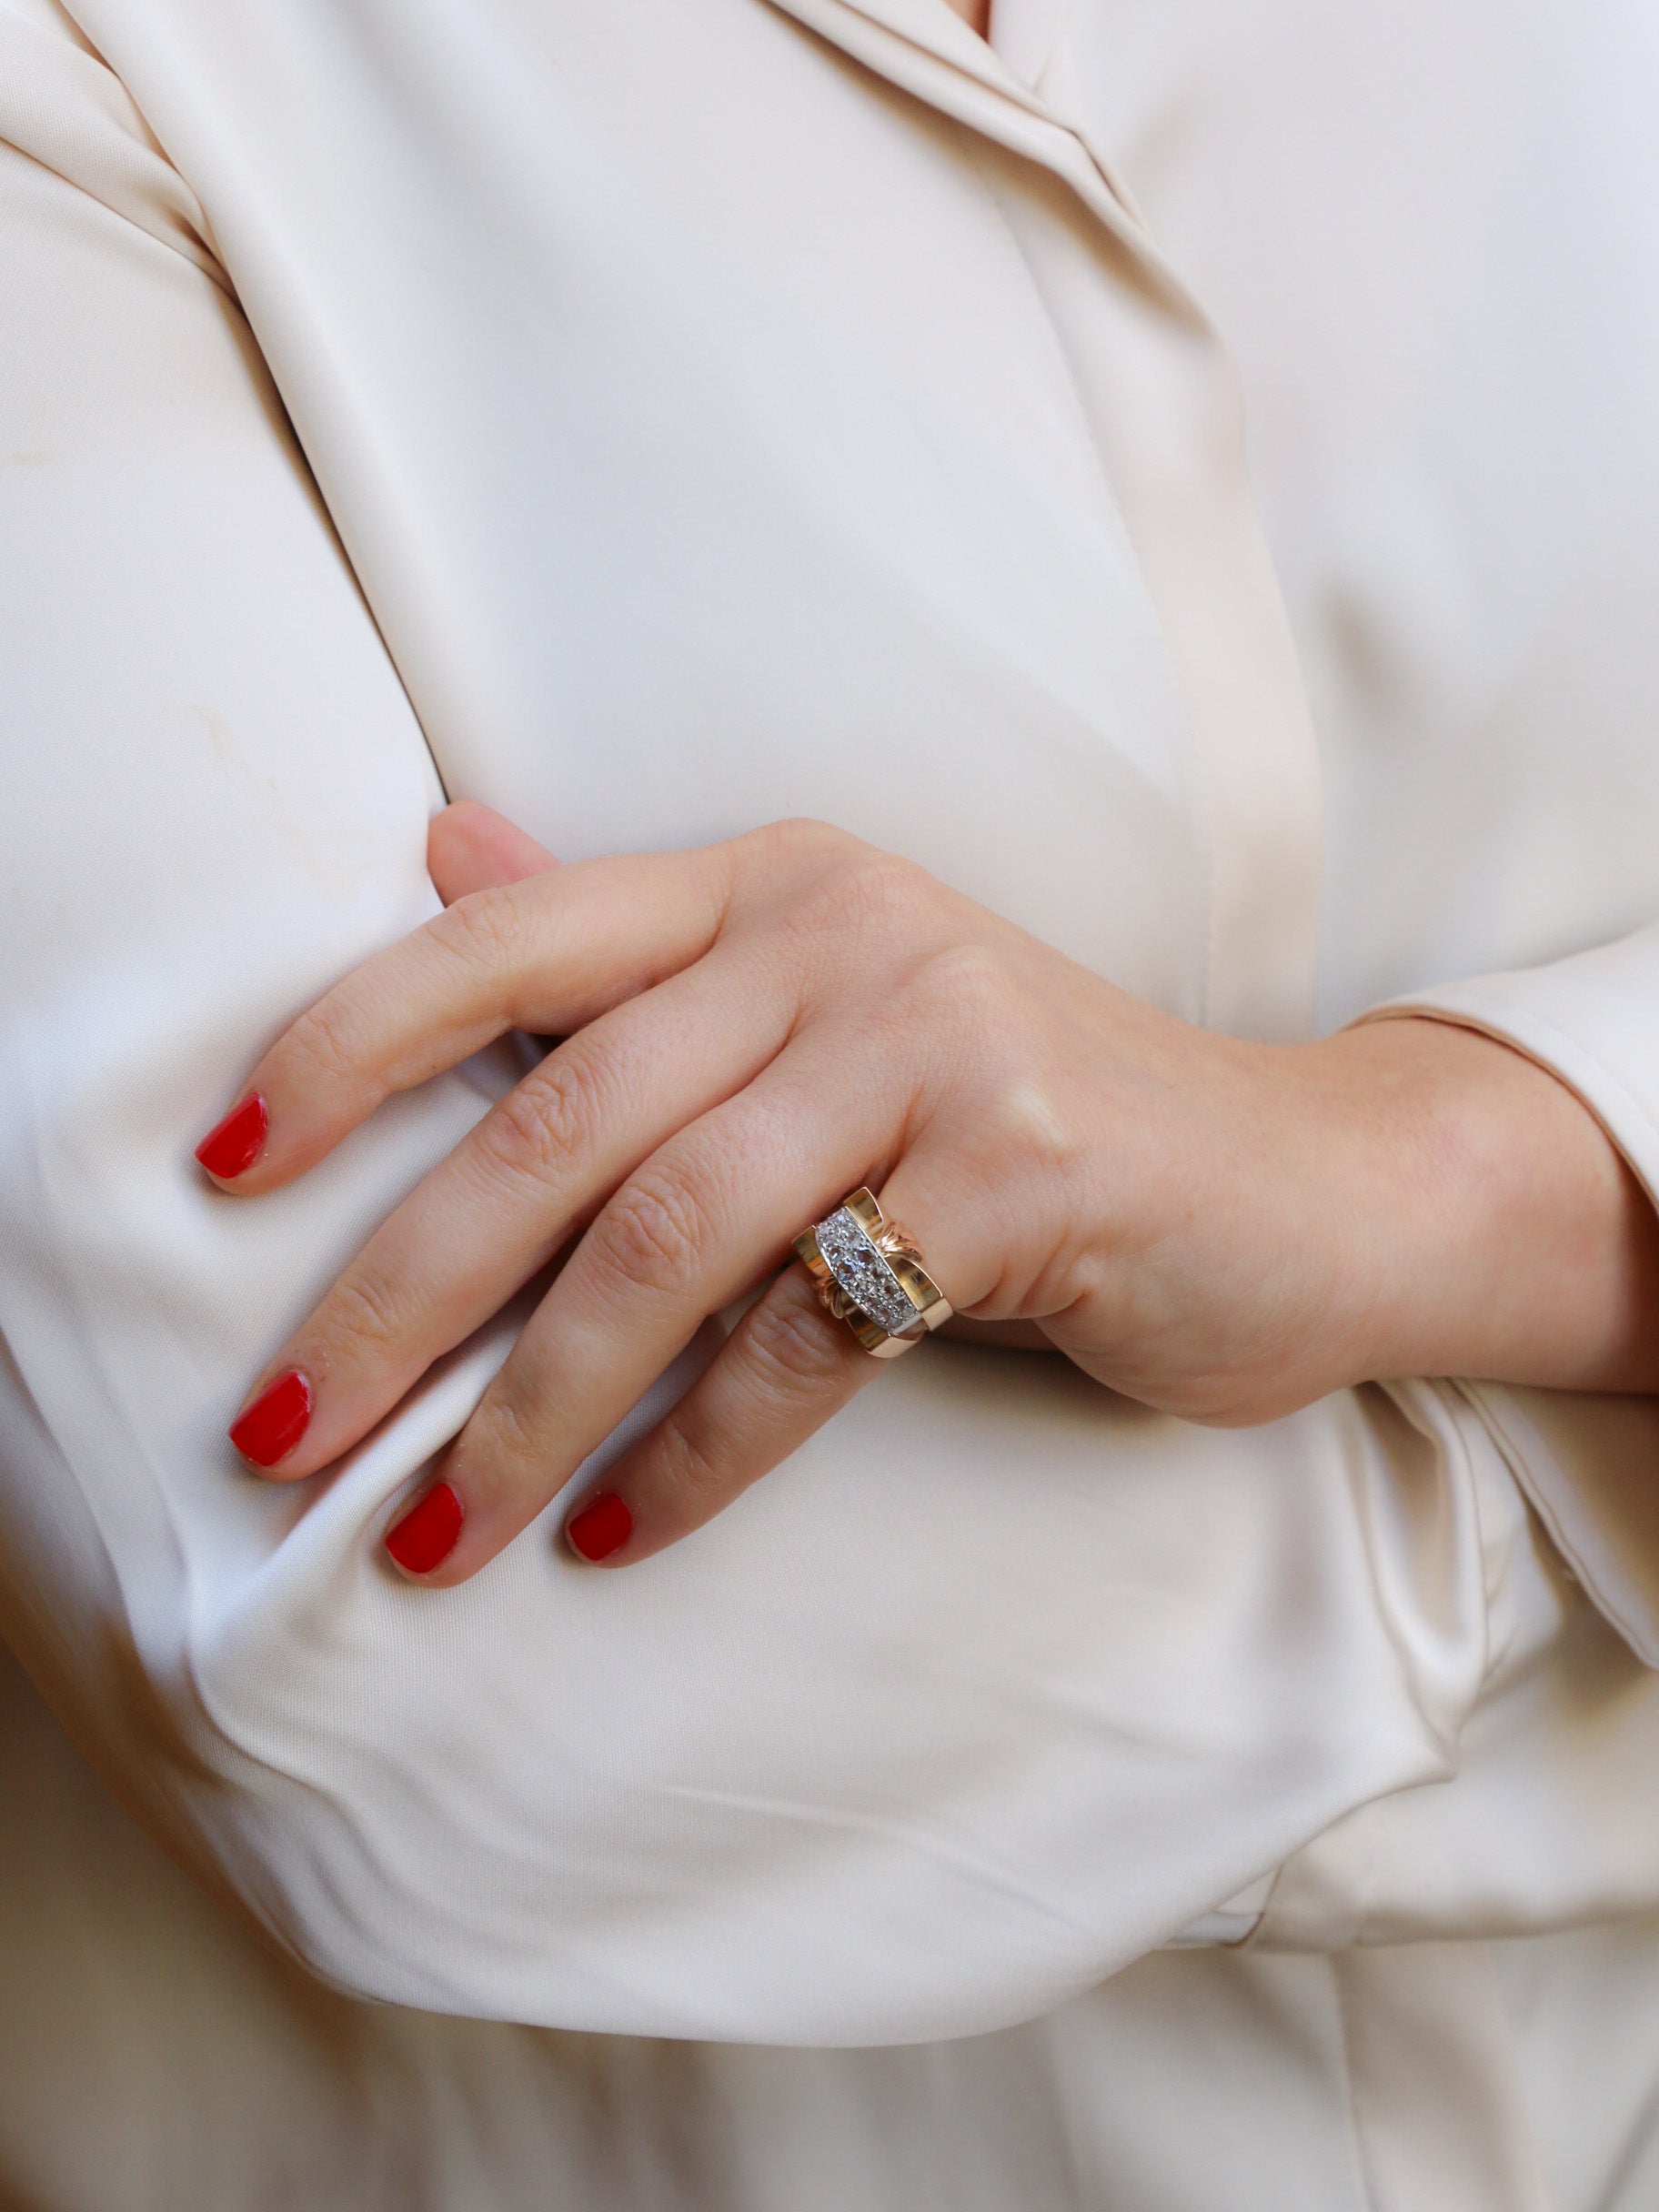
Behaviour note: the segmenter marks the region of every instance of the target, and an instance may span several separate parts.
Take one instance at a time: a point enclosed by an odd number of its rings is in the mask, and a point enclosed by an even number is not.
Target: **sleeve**
[[[382,1566],[377,1538],[505,1353],[512,1314],[447,1361],[337,1469],[291,1489],[241,1475],[223,1433],[243,1383],[383,1215],[509,1080],[506,1061],[475,1063],[389,1105],[300,1186],[251,1205],[206,1189],[189,1149],[266,1041],[326,984],[434,910],[422,857],[437,782],[418,728],[190,196],[95,56],[0,0],[0,1628],[99,1765],[168,1842],[318,1975],[358,1993],[428,2008],[574,2027],[755,2042],[869,2044],[963,2034],[1038,2013],[1179,1933],[1243,1933],[1274,1870],[1356,1806],[1446,1782],[1490,1674],[1489,1610],[1514,1545],[1512,1481],[1455,1392],[1430,1384],[1344,1393],[1255,1433],[1195,1429],[1116,1400],[1060,1361],[938,1346],[896,1371],[701,1536],[623,1576],[585,1576],[539,1524],[462,1589],[413,1590]],[[1574,1829],[1527,1891],[1537,1914],[1562,1915],[1596,1831]],[[625,1427],[649,1419],[696,1367],[696,1346]]]
[[[1633,1396],[1576,1394],[1484,1384],[1464,1384],[1541,1519],[1595,1603],[1650,1667],[1659,1667],[1659,1399]],[[1457,981],[1392,1000],[1365,1018],[1422,1014],[1464,1026],[1510,1044],[1560,1078],[1601,1121],[1651,1198],[1659,1203],[1659,928],[1646,928],[1621,940],[1533,969]]]

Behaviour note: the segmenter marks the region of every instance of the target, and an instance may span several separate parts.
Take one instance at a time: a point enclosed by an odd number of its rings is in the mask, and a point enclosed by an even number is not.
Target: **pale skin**
[[[885,1372],[818,1302],[790,1240],[863,1181],[911,1232],[966,1328],[1058,1351],[1109,1389],[1200,1423],[1252,1424],[1363,1380],[1444,1373],[1574,1389],[1659,1389],[1659,1219],[1595,1119],[1556,1079],[1504,1045],[1432,1019],[1380,1020],[1302,1046],[1267,1046],[1218,1036],[1138,1000],[910,865],[820,823],[783,823],[704,850],[559,865],[490,809],[462,803],[434,819],[428,862],[446,912],[346,979],[287,1031],[249,1078],[269,1111],[259,1157],[224,1187],[253,1199],[303,1174],[377,1106],[515,1028],[566,1040],[399,1206],[248,1393],[298,1372],[313,1401],[308,1427],[267,1474],[297,1480],[332,1463],[395,1406],[420,1374],[560,1253],[568,1254],[513,1352],[437,1473],[459,1502],[458,1541],[424,1581],[466,1580],[534,1520],[706,1318],[759,1291],[703,1380],[604,1479],[632,1524],[604,1563],[634,1563],[700,1527]]]

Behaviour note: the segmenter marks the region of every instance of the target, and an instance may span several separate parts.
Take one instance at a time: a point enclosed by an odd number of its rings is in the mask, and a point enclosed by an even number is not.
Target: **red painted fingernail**
[[[268,1108],[263,1096],[256,1092],[233,1109],[198,1145],[195,1157],[208,1172],[222,1180],[233,1180],[244,1173],[255,1161],[265,1146],[269,1126]]]
[[[587,1562],[596,1563],[612,1554],[628,1541],[633,1528],[633,1517],[628,1503],[618,1495],[607,1493],[593,1500],[580,1509],[567,1523],[566,1536],[575,1552]]]
[[[232,1423],[227,1433],[239,1453],[260,1467],[273,1467],[294,1449],[307,1428],[315,1403],[309,1380],[299,1371],[287,1371],[272,1382]]]
[[[439,1482],[384,1536],[385,1548],[396,1563],[409,1574],[423,1575],[433,1571],[453,1552],[460,1535],[465,1512],[459,1496],[449,1483]]]

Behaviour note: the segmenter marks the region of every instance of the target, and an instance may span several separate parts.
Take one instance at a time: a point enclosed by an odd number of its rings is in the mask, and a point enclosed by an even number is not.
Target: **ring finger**
[[[618,1191],[592,1222],[451,1452],[435,1492],[447,1493],[435,1508],[423,1500],[410,1515],[437,1513],[454,1539],[450,1552],[422,1568],[446,1585],[471,1575],[535,1517],[669,1363],[709,1314],[719,1312],[780,1262],[805,1220],[825,1212],[860,1172],[894,1148],[905,1113],[900,1055],[861,1036],[850,1041],[838,1026],[807,1032],[743,1091],[671,1139]]]
[[[743,1317],[715,1362],[651,1432],[608,1471],[603,1494],[577,1503],[566,1525],[572,1546],[591,1563],[630,1564],[691,1533],[788,1457],[883,1370],[886,1362],[870,1356],[847,1324],[826,1311],[803,1265],[789,1266]],[[942,1204],[941,1179],[925,1153],[910,1153],[883,1187],[880,1202],[887,1221],[911,1232],[947,1297],[972,1302],[987,1289],[992,1260],[958,1211],[953,1219]]]

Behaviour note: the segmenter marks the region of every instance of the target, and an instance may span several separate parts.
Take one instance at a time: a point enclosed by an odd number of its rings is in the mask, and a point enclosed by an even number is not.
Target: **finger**
[[[524,830],[488,806],[477,801],[459,800],[435,815],[428,829],[427,868],[434,886],[447,907],[468,894],[529,879],[558,865],[555,856]]]
[[[883,1369],[825,1308],[803,1266],[792,1262],[746,1312],[711,1367],[652,1433],[608,1470],[600,1492],[577,1502],[564,1524],[567,1541],[584,1562],[612,1566],[635,1563],[698,1529],[785,1459]]]
[[[601,1490],[577,1502],[565,1523],[566,1538],[587,1564],[632,1564],[695,1531],[783,1462],[886,1367],[865,1351],[845,1322],[828,1313],[803,1267],[791,1264],[744,1314],[719,1359],[649,1435],[610,1466]],[[940,1335],[995,1348],[1054,1354],[1055,1346],[1035,1323],[960,1322],[953,1317]]]
[[[785,1045],[795,1009],[784,978],[749,951],[723,948],[682,974],[612,1010],[567,1041],[523,1079],[388,1217],[254,1384],[230,1433],[252,1464],[286,1481],[302,1478],[339,1457],[391,1409],[433,1362],[468,1336],[551,1261],[635,1168],[670,1137],[747,1085]]]
[[[513,1029],[565,1034],[700,958],[719,933],[733,864],[728,847],[705,851],[611,859],[569,865],[523,881],[465,896],[427,924],[367,961],[301,1016],[257,1065],[239,1102],[197,1151],[198,1161],[224,1185],[254,1193],[278,1187],[312,1166],[390,1094],[417,1086]]]
[[[577,1502],[566,1523],[566,1536],[578,1554],[594,1564],[633,1564],[704,1525],[763,1475],[774,1470],[888,1364],[866,1352],[848,1325],[826,1312],[803,1265],[789,1266],[743,1318],[713,1365],[654,1429],[608,1471],[602,1493]],[[887,1218],[911,1232],[948,1299],[981,1297],[995,1278],[996,1258],[978,1226],[953,1214],[939,1199],[951,1180],[910,1154],[884,1186],[879,1202]],[[925,1340],[901,1357],[926,1356]]]
[[[885,1068],[849,1069],[859,1041],[825,1031],[807,1032],[748,1088],[662,1145],[607,1203],[587,1231],[450,1453],[440,1482],[459,1508],[457,1541],[431,1578],[446,1584],[467,1579],[532,1520],[677,1355],[701,1323],[782,1262],[802,1223],[827,1211],[855,1176],[892,1145],[907,1103]]]

